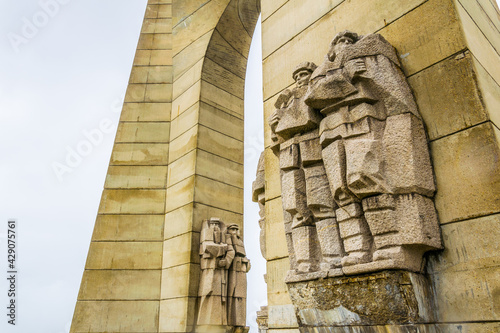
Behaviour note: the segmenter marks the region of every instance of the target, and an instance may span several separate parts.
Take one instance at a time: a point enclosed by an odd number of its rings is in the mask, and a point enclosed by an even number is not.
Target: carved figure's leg
[[[324,166],[322,163],[311,166],[304,167],[307,193],[307,202],[308,206],[315,218],[316,229],[322,257],[322,262],[320,265],[322,270],[328,270],[340,267],[342,257],[344,253],[334,210],[337,206],[334,201],[331,194],[329,185]]]
[[[292,229],[292,235],[295,257],[297,263],[296,270],[300,273],[312,272],[318,270],[318,266],[320,254],[319,255],[317,237],[315,227],[310,225],[296,227]]]
[[[438,225],[437,216],[432,199],[416,194],[393,195],[385,194],[364,199],[363,204],[367,221],[374,236],[374,243],[375,251],[373,255],[373,261],[391,261],[392,267],[417,271],[421,270],[423,253],[429,250],[442,248]]]
[[[346,154],[343,140],[339,139],[322,148],[322,155],[324,164],[332,195],[335,202],[340,206],[344,206],[359,201],[348,188],[346,178]]]
[[[383,124],[378,121],[371,121],[365,120],[366,126],[375,131],[358,137],[349,138],[344,140],[346,159],[346,179],[348,188],[357,198],[361,199],[368,196],[376,195],[382,193],[390,193],[390,189],[384,173],[384,158],[382,140],[378,139],[383,133]],[[354,128],[362,124],[353,124]],[[380,126],[379,133],[375,132]]]
[[[348,255],[342,259],[342,266],[349,266],[368,262],[371,260],[372,244],[372,237],[359,203],[352,203],[352,204],[342,207],[336,210],[337,219],[340,231],[340,235],[343,241],[345,251]]]

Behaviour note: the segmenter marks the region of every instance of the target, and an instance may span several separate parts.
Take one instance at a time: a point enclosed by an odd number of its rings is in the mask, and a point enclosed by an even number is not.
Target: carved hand
[[[350,61],[345,64],[345,68],[347,71],[351,79],[355,77],[355,76],[364,72],[367,70],[366,65],[363,59],[357,59]]]

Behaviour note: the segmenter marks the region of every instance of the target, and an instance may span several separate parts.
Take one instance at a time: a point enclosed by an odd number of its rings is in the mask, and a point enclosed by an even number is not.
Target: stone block
[[[244,79],[246,74],[246,65],[247,59],[240,53],[222,37],[218,30],[215,30],[213,33],[209,49],[208,47],[206,57],[210,59],[224,68],[230,71],[240,78]]]
[[[500,128],[500,113],[496,111],[500,108],[500,85],[492,77],[480,63],[474,58],[471,58],[474,64],[476,77],[480,88],[481,93],[482,101],[491,121],[494,123],[497,128]]]
[[[210,1],[201,7],[184,20],[183,24],[177,24],[173,29],[173,33],[176,39],[175,47],[173,49],[175,54],[180,52],[206,33],[213,30],[216,26],[220,17],[227,6],[228,0],[222,1]]]
[[[160,214],[165,212],[165,190],[104,190],[101,198],[101,202],[99,208],[99,214]]]
[[[171,124],[170,139],[171,141],[195,126],[198,122],[199,116],[199,103],[196,103],[190,107],[174,119],[172,120]]]
[[[226,135],[236,139],[240,141],[244,141],[244,124],[242,119],[205,103],[201,102],[200,104],[199,121],[200,124]]]
[[[171,103],[125,103],[121,114],[120,121],[125,122],[125,121],[146,122],[165,122],[170,121],[170,117],[171,113],[172,105]]]
[[[381,272],[355,277],[337,277],[304,282],[288,283],[289,293],[295,306],[302,325],[308,327],[329,327],[349,325],[373,325],[410,324],[434,322],[433,307],[430,284],[427,278],[423,275],[402,271],[383,271]]]
[[[202,58],[197,62],[190,67],[181,75],[175,79],[175,83],[173,89],[173,98],[175,99],[181,95],[198,81],[201,79],[205,58]]]
[[[154,84],[167,84],[167,83],[171,84],[173,81],[173,67],[171,66],[150,66],[148,72],[147,83]]]
[[[243,165],[235,162],[233,162],[218,156],[207,152],[203,150],[196,150],[196,174],[208,178],[212,179],[225,184],[226,184],[243,189]]]
[[[192,202],[169,212],[165,215],[164,234],[164,239],[168,239],[179,236],[186,233],[193,231],[200,231],[202,220],[198,221],[194,219],[194,205]],[[194,228],[193,225],[195,225],[199,228]]]
[[[158,332],[158,321],[159,301],[154,301],[87,301],[83,302],[77,302],[70,333],[84,333],[121,332]]]
[[[436,299],[437,307],[437,318],[439,322],[462,322],[485,321],[499,321],[500,317],[500,305],[498,301],[499,290],[498,283],[498,278],[500,274],[499,266],[474,269],[473,270],[441,272],[430,276],[433,286],[433,291]]]
[[[209,44],[213,31],[209,31],[201,36],[195,41],[191,44],[178,53],[174,55],[173,61],[174,65],[174,82],[183,74],[188,70],[201,59],[205,56],[208,44]]]
[[[172,40],[173,42],[172,34],[152,34],[153,38],[152,43],[151,41],[150,48],[153,50],[172,50]]]
[[[219,217],[224,221],[237,224],[241,226],[243,225],[243,215],[216,208],[198,203],[190,203],[166,214],[165,219],[165,229],[164,234],[165,240],[191,231],[200,232],[202,221],[214,217]]]
[[[129,84],[127,88],[127,89],[126,93],[124,102],[144,102],[146,88],[146,84]]]
[[[265,153],[265,192],[266,200],[271,200],[280,196],[281,196],[281,182],[279,164],[279,158],[275,156],[271,149],[266,148]]]
[[[196,179],[194,192],[195,202],[215,207],[236,213],[243,214],[243,189],[200,176],[196,176]]]
[[[219,31],[222,37],[235,49],[242,55],[248,55],[252,37],[246,29],[241,20],[243,16],[240,14],[239,9],[241,9],[241,3],[232,0],[227,6],[224,13],[217,24],[217,31]],[[256,19],[257,15],[254,14]]]
[[[261,12],[263,22],[284,4],[289,0],[274,0],[272,1],[262,1],[261,5],[262,14]]]
[[[175,99],[172,104],[172,110],[171,119],[174,119],[187,110],[195,104],[200,100],[201,86],[201,81],[197,81],[187,89],[187,90],[177,97]],[[176,86],[176,83],[173,84]]]
[[[144,101],[147,102],[172,102],[172,84],[155,84],[149,83],[146,85]]]
[[[168,177],[167,186],[170,187],[176,184],[185,179],[194,175],[196,171],[197,155],[197,151],[196,149],[189,152],[173,162],[168,166]]]
[[[191,297],[185,297],[181,298],[177,298],[160,301],[159,322],[159,333],[169,333],[190,332],[194,329],[195,318],[196,302],[197,298]]]
[[[488,323],[465,323],[443,324],[436,324],[437,332],[458,333],[495,333],[500,331],[500,323],[496,322],[492,322]]]
[[[142,50],[138,49],[136,52],[133,64],[135,66],[146,66],[150,64],[151,54],[151,50]]]
[[[161,279],[162,279],[161,298],[162,300],[167,299],[183,297],[198,297],[198,282],[200,278],[200,269],[199,265],[191,264],[186,264],[164,269],[163,268]]]
[[[181,181],[171,186],[167,189],[166,212],[170,212],[174,210],[190,203],[194,201],[195,180],[195,176],[192,176]]]
[[[167,176],[167,166],[109,166],[104,187],[107,189],[117,189],[147,188],[165,188]]]
[[[85,269],[111,269],[115,270],[132,269],[160,269],[162,257],[162,242],[92,242],[90,247]]]
[[[191,151],[197,148],[199,132],[198,134],[198,130],[199,126],[194,126],[170,142],[169,163],[172,163],[181,157],[185,155]]]
[[[111,156],[110,165],[167,165],[169,148],[169,144],[115,144]]]
[[[288,248],[285,233],[283,218],[282,200],[279,197],[266,202],[265,208],[266,212],[266,222],[265,226],[266,238],[266,248],[267,260],[271,260],[275,259],[288,257]]]
[[[170,122],[121,122],[118,127],[118,128],[115,140],[116,143],[168,143],[170,138]]]
[[[237,163],[243,164],[243,156],[244,158],[243,149],[244,144],[243,142],[203,126],[198,126],[198,148]],[[171,147],[171,152],[174,148],[172,142]]]
[[[472,12],[472,7],[476,7],[477,10],[484,12],[484,8],[478,9],[482,6],[476,2],[469,4],[464,4],[468,1],[459,0],[455,0],[456,8],[458,15],[460,19],[467,46],[474,56],[494,79],[496,82],[500,82],[500,65],[499,50],[494,47],[498,47],[500,39],[496,27],[491,27],[492,22],[498,22],[498,9],[491,11],[491,13],[496,12],[494,19],[483,22],[479,15]],[[486,24],[494,31],[492,34],[487,31],[490,29],[485,29]],[[490,3],[487,7],[495,6]],[[483,28],[479,29],[478,24]]]
[[[285,281],[286,275],[290,268],[290,263],[288,258],[284,258],[268,261],[267,262],[267,270],[266,276],[268,296],[268,303],[270,306],[287,305],[292,304]]]
[[[179,236],[167,239],[163,242],[163,269],[190,263],[199,264],[200,260],[199,255],[199,233],[188,232]]]
[[[262,52],[264,58],[307,28],[309,26],[325,15],[334,8],[340,5],[345,5],[343,0],[323,1],[317,2],[313,7],[309,1],[295,0],[289,0],[280,7],[270,16],[265,19],[262,23],[262,30],[263,36],[269,36],[263,39],[262,48]]]
[[[474,271],[479,269],[496,267],[500,266],[500,232],[500,215],[496,214],[469,220],[452,223],[441,226],[441,230],[444,244],[444,250],[436,253],[432,253],[429,257],[427,269],[430,274],[437,274],[449,272]]]
[[[164,219],[163,215],[98,215],[94,229],[92,239],[94,241],[161,241],[163,238],[163,231]]]
[[[492,124],[488,122],[476,126],[447,137],[431,142],[431,153],[435,171],[438,191],[435,198],[436,206],[441,224],[454,221],[496,213],[500,211],[500,157],[499,144]]]
[[[196,0],[185,0],[177,1],[173,0],[175,1],[175,6],[173,6],[173,13],[172,11],[173,19],[173,23],[175,26],[193,14],[197,10],[202,6],[203,6],[207,3],[200,4],[200,2]]]
[[[288,328],[299,328],[297,321],[296,310],[294,306],[290,304],[286,305],[268,306],[268,325],[269,329],[277,328],[281,329]]]
[[[151,50],[150,53],[150,60],[149,65],[154,66],[171,66],[173,65],[173,61],[172,57],[173,55],[172,50]],[[172,67],[172,71],[174,70]]]
[[[232,115],[241,119],[243,119],[243,114],[244,106],[243,99],[229,93],[203,80],[201,82],[201,101],[202,101],[214,107]]]
[[[244,79],[238,76],[229,70],[225,68],[213,61],[205,57],[203,66],[202,79],[207,82],[227,92],[232,95],[236,96],[241,99],[245,98],[244,97],[244,85],[245,87]]]
[[[86,270],[83,275],[78,300],[153,300],[158,300],[160,296],[160,278],[162,274],[161,270]]]
[[[240,226],[240,232],[243,236],[243,213],[237,213],[203,204],[197,202],[194,204],[193,219],[194,222],[193,227],[194,231],[201,231],[201,221],[209,219],[213,217],[218,217],[222,220],[230,224],[234,223]]]
[[[407,76],[411,75],[440,61],[466,48],[465,40],[452,1],[431,0],[425,2],[420,6],[378,32],[383,36],[395,47],[400,58],[403,69]],[[425,16],[425,24],[422,24],[422,20]]]
[[[427,132],[431,141],[477,124],[487,120],[487,114],[481,102],[481,98],[474,71],[472,56],[467,52],[446,59],[411,76],[408,81],[412,88],[421,114],[427,127]]]

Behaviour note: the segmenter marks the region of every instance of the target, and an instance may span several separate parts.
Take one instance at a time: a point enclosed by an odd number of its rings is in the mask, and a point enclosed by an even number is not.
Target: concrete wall
[[[263,60],[265,120],[274,110],[273,106],[278,93],[294,84],[291,74],[295,65],[303,61],[321,62],[334,35],[346,29],[362,34],[380,33],[396,48],[427,127],[437,186],[436,205],[442,227],[445,251],[429,255],[427,266],[436,299],[437,325],[432,328],[442,332],[496,332],[500,330],[500,270],[498,265],[500,261],[500,147],[500,86],[500,14],[495,2],[486,0],[370,0],[262,0]],[[266,148],[266,194],[267,270],[269,313],[269,332],[298,332],[294,313],[284,280],[284,275],[289,268],[281,207],[278,159]],[[265,137],[266,147],[270,146],[270,129],[266,124]]]

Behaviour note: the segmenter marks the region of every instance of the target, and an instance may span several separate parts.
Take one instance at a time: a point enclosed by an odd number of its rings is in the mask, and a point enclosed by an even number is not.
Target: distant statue
[[[198,297],[200,297],[199,309],[197,325],[227,325],[227,290],[228,270],[234,257],[234,251],[232,246],[228,246],[226,242],[226,228],[223,222],[216,218],[212,218],[203,222],[200,238],[201,274]]]
[[[201,273],[199,289],[199,306],[197,326],[212,327],[228,331],[224,332],[239,333],[247,332],[246,321],[246,274],[250,268],[250,262],[246,257],[243,241],[239,234],[239,227],[235,223],[227,226],[218,218],[212,218],[203,222],[200,239]]]
[[[259,206],[259,212],[260,220],[259,218],[260,238],[260,247],[261,253],[264,258],[267,258],[266,243],[265,213],[265,152],[262,152],[260,156],[257,168],[256,178],[252,185],[252,198],[253,202],[257,202]]]
[[[286,279],[293,280],[296,274],[305,274],[322,270],[325,277],[330,270],[335,270],[338,275],[343,251],[335,215],[336,204],[332,196],[322,158],[319,140],[318,128],[322,117],[318,111],[305,104],[305,97],[311,75],[316,68],[315,63],[305,62],[298,65],[293,72],[293,77],[296,82],[296,87],[291,90],[287,90],[280,94],[275,104],[276,110],[271,116],[269,121],[273,134],[272,138],[273,144],[272,149],[279,158],[281,174],[281,185],[285,227],[290,257],[291,269]]]
[[[226,243],[233,248],[230,255],[234,254],[228,275],[228,290],[227,294],[228,300],[228,326],[241,327],[246,326],[246,303],[247,281],[246,274],[251,268],[250,262],[246,255],[243,240],[240,236],[239,231],[239,226],[235,224],[232,224],[227,227]]]

